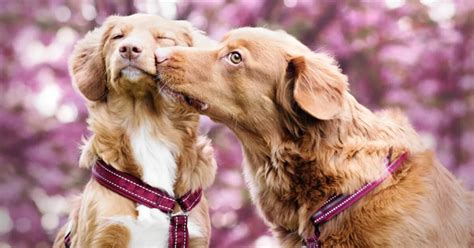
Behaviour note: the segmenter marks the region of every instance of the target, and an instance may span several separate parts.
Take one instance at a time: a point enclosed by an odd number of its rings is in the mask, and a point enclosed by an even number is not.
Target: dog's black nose
[[[120,56],[126,59],[132,60],[133,59],[137,59],[140,55],[142,51],[142,50],[139,46],[132,44],[126,44],[119,47]]]

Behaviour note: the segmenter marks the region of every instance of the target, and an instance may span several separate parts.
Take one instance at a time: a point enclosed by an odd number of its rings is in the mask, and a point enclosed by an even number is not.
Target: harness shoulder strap
[[[381,177],[376,180],[366,184],[361,188],[355,192],[349,195],[342,195],[334,196],[328,199],[318,211],[311,217],[311,221],[315,228],[315,234],[309,238],[305,240],[307,247],[315,248],[319,248],[321,246],[319,240],[320,232],[319,228],[324,224],[345,210],[353,205],[359,200],[373,190],[378,186],[391,174],[402,165],[402,163],[408,158],[408,153],[406,152],[399,156],[394,162],[390,162],[392,153],[390,149],[388,156],[385,161],[386,169],[384,173]]]
[[[180,198],[176,199],[170,196],[165,192],[157,188],[155,188],[145,183],[138,178],[115,169],[99,159],[92,169],[92,176],[99,184],[108,189],[134,202],[151,208],[155,208],[169,215],[170,219],[169,234],[169,248],[187,248],[189,245],[189,235],[187,226],[188,222],[188,212],[192,210],[200,201],[202,194],[201,188],[192,192],[188,192]],[[68,248],[71,246],[71,230],[68,230],[64,239],[65,246]],[[173,214],[175,204],[179,204],[183,212],[177,214]]]

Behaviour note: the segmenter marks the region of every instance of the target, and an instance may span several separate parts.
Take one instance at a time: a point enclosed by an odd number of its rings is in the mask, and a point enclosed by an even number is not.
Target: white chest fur
[[[156,134],[151,134],[149,125],[143,124],[143,126],[131,134],[131,144],[134,157],[138,164],[142,167],[143,177],[143,181],[150,185],[161,189],[167,192],[170,196],[174,196],[173,188],[176,177],[177,164],[176,166],[175,155],[177,149],[174,144],[164,139],[165,138],[156,137]]]
[[[143,125],[142,127],[131,134],[131,145],[135,161],[142,167],[143,177],[143,181],[152,186],[166,191],[170,196],[174,196],[173,187],[175,182],[177,166],[175,159],[176,149],[173,143],[151,134],[150,129],[148,125]],[[164,248],[168,246],[168,241],[170,220],[168,215],[157,209],[152,209],[142,205],[137,206],[138,215],[137,219],[130,217],[115,217],[110,220],[118,221],[127,227],[130,231],[131,236],[130,247],[138,247],[149,248],[153,247],[160,248]],[[199,227],[190,220],[188,224],[189,235],[193,237],[201,236]]]

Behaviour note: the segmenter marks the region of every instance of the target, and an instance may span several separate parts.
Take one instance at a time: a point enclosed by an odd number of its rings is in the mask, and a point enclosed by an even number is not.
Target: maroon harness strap
[[[184,212],[183,214],[176,214],[171,215],[169,231],[169,248],[174,248],[189,247],[189,233],[187,228],[188,220],[188,212],[196,206],[199,202],[201,198],[202,194],[202,190],[193,192],[189,192],[184,195],[176,200]]]
[[[361,188],[354,193],[349,195],[339,195],[330,197],[316,213],[311,217],[311,221],[315,227],[315,231],[314,235],[309,238],[305,239],[305,243],[307,248],[318,248],[322,247],[319,240],[320,236],[320,228],[323,224],[327,222],[354,204],[360,199],[366,195],[378,186],[391,174],[402,165],[402,163],[406,160],[408,156],[407,151],[400,156],[392,163],[390,163],[391,152],[390,152],[385,161],[386,168],[385,172],[381,177],[376,180],[366,184]]]
[[[189,235],[187,226],[188,220],[188,212],[192,210],[200,201],[202,194],[202,189],[193,192],[189,192],[177,199],[170,196],[165,192],[159,189],[153,187],[143,182],[139,179],[126,173],[119,171],[108,165],[103,160],[98,160],[92,171],[92,176],[98,183],[112,191],[137,203],[152,208],[156,208],[170,216],[169,237],[169,248],[187,248],[189,245]],[[68,233],[65,238],[66,247],[70,247],[71,241],[70,233]],[[173,214],[175,204],[179,205],[183,211],[177,214]]]
[[[172,213],[176,200],[171,197],[165,192],[159,189],[150,186],[144,183],[139,179],[130,175],[119,171],[108,165],[103,160],[98,160],[96,164],[92,169],[92,174],[95,180],[103,186],[139,204],[152,208],[157,208],[165,213]]]
[[[169,239],[168,246],[169,248],[174,247],[188,247],[189,241],[188,232],[187,228],[188,216],[186,215],[177,215],[172,217],[170,221],[169,232],[170,237]]]

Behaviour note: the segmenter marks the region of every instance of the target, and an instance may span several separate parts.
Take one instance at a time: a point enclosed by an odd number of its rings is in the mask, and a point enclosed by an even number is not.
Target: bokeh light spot
[[[440,23],[449,21],[456,13],[456,9],[453,1],[451,0],[444,0],[440,1],[432,0],[422,0],[421,2],[426,5],[429,9],[428,14],[431,19],[435,21]]]
[[[296,6],[297,2],[297,0],[284,0],[284,5],[289,8],[292,8]]]
[[[56,114],[57,119],[61,122],[63,123],[67,123],[75,121],[78,115],[78,111],[76,106],[72,104],[63,104],[58,110]]]
[[[9,214],[8,210],[4,208],[0,208],[0,234],[2,234],[10,232],[13,226],[12,221]]]
[[[71,12],[69,8],[63,5],[64,6],[59,6],[55,8],[54,13],[55,16],[57,20],[61,22],[65,22],[69,20],[71,16]]]
[[[48,230],[52,230],[56,228],[57,227],[59,223],[59,219],[57,215],[55,215],[57,214],[47,213],[43,215],[41,219],[41,224],[44,229]]]
[[[43,87],[39,94],[38,93],[34,99],[34,105],[38,112],[47,117],[53,116],[55,113],[58,107],[58,103],[60,99],[62,94],[61,89],[57,84],[53,83],[46,83]]]
[[[389,9],[393,9],[398,8],[404,5],[406,1],[407,0],[385,0],[385,4]]]
[[[81,13],[85,20],[86,20],[90,21],[95,19],[97,15],[97,12],[94,6],[90,4],[84,3],[81,7]]]
[[[255,247],[278,247],[278,244],[275,239],[270,236],[265,235],[260,237],[255,241]]]
[[[8,244],[3,242],[0,242],[0,248],[10,248],[12,247]]]

